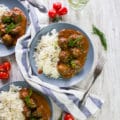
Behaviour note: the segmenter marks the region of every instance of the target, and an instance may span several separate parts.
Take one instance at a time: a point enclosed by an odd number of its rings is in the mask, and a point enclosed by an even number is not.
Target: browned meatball
[[[14,35],[19,35],[19,33],[20,33],[22,29],[21,26],[18,26],[16,27],[9,32]]]
[[[75,58],[79,58],[81,55],[82,54],[79,48],[71,48],[70,50],[73,57]]]
[[[69,61],[70,57],[70,52],[66,50],[64,50],[60,52],[59,57],[60,61],[65,62],[63,63],[67,63]]]
[[[79,45],[81,41],[83,38],[83,36],[82,35],[75,34],[71,35],[68,39],[68,46],[71,47],[79,47]]]
[[[10,47],[12,45],[13,39],[11,36],[12,35],[6,34],[3,36],[2,35],[2,40],[6,46]]]
[[[58,46],[59,45],[61,49],[67,49],[68,45],[68,41],[67,38],[59,38],[58,42]]]
[[[29,97],[29,90],[26,88],[22,88],[19,92],[21,100],[22,99],[23,99],[27,97],[28,95]]]
[[[74,60],[72,60],[71,63],[71,67],[74,68],[76,73],[80,71],[82,67],[82,65],[80,61],[81,60],[76,59]]]
[[[26,118],[29,118],[31,115],[31,110],[26,106],[24,106],[23,109],[23,113]]]
[[[5,30],[5,24],[0,23],[0,36],[4,35],[6,31]]]
[[[57,68],[59,72],[62,76],[64,78],[70,78],[75,74],[75,70],[74,70],[69,66],[65,64],[61,63],[59,64],[58,64]]]

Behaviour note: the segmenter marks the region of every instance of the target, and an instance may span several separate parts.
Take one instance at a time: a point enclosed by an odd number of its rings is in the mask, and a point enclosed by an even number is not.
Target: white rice
[[[41,39],[39,43],[37,44],[35,54],[34,52],[34,56],[37,68],[44,71],[42,72],[47,76],[57,79],[60,75],[58,71],[57,70],[57,63],[59,60],[59,54],[61,50],[59,46],[58,45],[58,34],[55,29],[54,30],[53,29],[49,35],[49,33],[41,37]]]
[[[23,114],[22,113],[24,105],[23,101],[19,98],[19,92],[20,88],[12,85],[11,86],[9,91],[2,91],[0,94],[0,120],[25,120],[25,118]]]
[[[5,12],[9,10],[10,9],[6,6],[1,4],[0,7],[0,22],[1,20],[2,15],[3,16]]]

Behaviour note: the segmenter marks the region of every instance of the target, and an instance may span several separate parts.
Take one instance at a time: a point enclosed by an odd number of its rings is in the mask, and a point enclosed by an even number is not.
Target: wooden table
[[[68,22],[76,25],[82,28],[90,37],[95,47],[95,53],[96,57],[95,61],[97,61],[97,51],[103,49],[101,49],[99,39],[91,34],[92,32],[92,24],[96,25],[99,28],[104,32],[107,38],[108,50],[107,52],[104,51],[105,54],[107,59],[107,62],[101,75],[95,84],[92,89],[92,92],[101,97],[105,100],[105,103],[101,111],[96,114],[95,116],[90,118],[89,120],[120,120],[120,93],[119,95],[120,87],[120,74],[119,70],[120,64],[120,52],[119,54],[120,48],[120,21],[119,23],[120,17],[120,0],[90,0],[86,7],[81,11],[75,11],[70,9],[68,15],[63,19]],[[11,61],[12,65],[11,76],[9,81],[3,82],[0,79],[0,86],[1,86],[8,82],[19,80],[23,80],[22,76],[15,60],[15,57],[16,56],[12,55],[4,58],[0,58],[0,62],[7,59]],[[81,82],[80,81],[79,87],[85,89],[87,87],[89,80],[85,80]],[[50,7],[51,5],[52,0],[43,0],[43,2],[45,1]],[[60,110],[55,104],[55,106],[56,112],[57,114]],[[63,4],[67,5],[68,4],[64,2],[68,0],[60,0],[64,3]],[[55,120],[57,120],[57,118],[58,114],[55,115]]]

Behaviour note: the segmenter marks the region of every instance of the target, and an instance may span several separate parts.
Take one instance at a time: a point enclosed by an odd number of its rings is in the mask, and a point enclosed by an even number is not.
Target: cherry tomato
[[[6,71],[9,71],[11,69],[11,65],[10,62],[5,62],[4,61],[3,66]]]
[[[59,9],[57,13],[59,15],[63,15],[67,14],[68,10],[66,7],[62,7],[64,8]]]
[[[57,3],[53,3],[53,7],[57,12],[62,6],[63,5],[59,2],[55,2]]]
[[[0,72],[0,79],[5,80],[9,78],[9,73],[7,72]]]
[[[5,70],[3,65],[0,65],[0,72],[2,72],[7,71]]]
[[[42,74],[43,72],[40,68],[38,71],[39,74]]]
[[[50,18],[55,18],[57,14],[55,9],[52,9],[48,11],[48,14]]]
[[[66,113],[64,116],[64,120],[75,120],[73,116],[69,113]]]

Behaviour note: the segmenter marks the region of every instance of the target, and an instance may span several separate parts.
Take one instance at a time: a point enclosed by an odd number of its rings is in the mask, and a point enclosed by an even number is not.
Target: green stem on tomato
[[[62,117],[63,113],[62,111],[58,119],[58,120],[62,120]]]
[[[100,38],[102,46],[103,46],[106,51],[107,49],[107,40],[104,33],[99,30],[95,25],[92,26],[93,32],[93,34],[98,35],[99,39]]]

